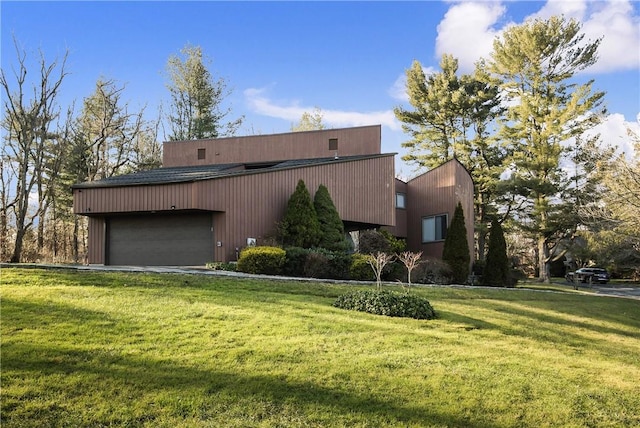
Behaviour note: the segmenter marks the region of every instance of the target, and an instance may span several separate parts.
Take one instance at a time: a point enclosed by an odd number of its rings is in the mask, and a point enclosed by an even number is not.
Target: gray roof
[[[391,156],[395,154],[374,154],[372,155],[359,155],[353,156],[291,160],[225,164],[179,167],[160,168],[128,174],[115,176],[100,180],[81,183],[71,186],[75,188],[88,188],[117,187],[160,184],[180,183],[214,179],[224,177],[271,172],[281,170],[335,163],[347,162]]]

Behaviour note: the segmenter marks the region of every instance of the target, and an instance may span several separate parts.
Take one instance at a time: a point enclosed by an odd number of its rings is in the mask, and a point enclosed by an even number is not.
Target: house
[[[395,178],[394,153],[381,153],[381,127],[377,125],[352,128],[163,143],[163,168],[73,185],[74,213],[89,217],[89,263],[113,265],[202,265],[211,261],[234,261],[243,247],[255,242],[259,245],[274,234],[299,179],[303,179],[312,196],[321,183],[327,187],[347,231],[385,227],[398,237],[406,238],[410,250],[434,257],[441,257],[444,234],[459,200],[465,209],[470,248],[473,248],[473,185],[470,176],[458,161],[451,161],[406,183]]]

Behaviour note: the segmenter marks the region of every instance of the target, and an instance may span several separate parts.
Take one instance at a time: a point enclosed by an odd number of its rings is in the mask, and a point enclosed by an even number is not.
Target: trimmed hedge
[[[427,299],[415,295],[384,290],[357,290],[342,295],[334,302],[333,306],[338,308],[394,317],[405,317],[419,319],[432,319],[436,317],[436,313]]]
[[[285,250],[277,247],[261,246],[256,247],[248,247],[242,250],[237,265],[237,271],[242,272],[256,274],[278,275],[282,272],[282,268],[285,262],[286,256]]]

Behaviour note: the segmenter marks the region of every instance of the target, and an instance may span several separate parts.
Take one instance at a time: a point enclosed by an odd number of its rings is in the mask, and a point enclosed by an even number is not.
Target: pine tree
[[[445,239],[443,253],[443,260],[451,267],[453,274],[453,279],[455,283],[462,284],[466,283],[469,275],[470,256],[469,247],[467,239],[467,232],[465,224],[464,212],[460,201],[455,210],[453,218]]]
[[[585,41],[579,21],[555,16],[545,20],[536,19],[508,29],[494,43],[494,50],[486,69],[501,82],[499,86],[504,103],[508,105],[505,119],[502,121],[501,136],[512,148],[513,174],[511,180],[513,193],[521,198],[519,218],[523,220],[522,228],[531,233],[537,242],[539,278],[547,283],[550,279],[550,268],[556,245],[575,233],[576,222],[564,215],[562,192],[571,185],[562,165],[568,154],[566,141],[581,134],[597,125],[602,115],[603,92],[593,90],[593,80],[580,84],[573,79],[576,74],[587,69],[597,61],[597,52],[601,39]]]
[[[491,226],[486,264],[483,272],[482,281],[484,285],[497,286],[505,286],[509,285],[509,264],[506,251],[506,243],[501,225],[495,218],[491,224]]]
[[[299,180],[295,190],[288,202],[284,218],[281,225],[281,232],[283,243],[289,246],[308,248],[317,246],[320,238],[320,226],[314,206],[311,197],[303,180]]]
[[[332,251],[345,251],[348,245],[345,238],[344,225],[331,198],[329,191],[324,185],[320,185],[314,196],[314,206],[319,223],[320,231],[320,235],[319,246]]]
[[[208,60],[199,46],[186,45],[181,51],[181,56],[173,55],[169,58],[167,65],[168,87],[172,99],[170,121],[172,132],[169,137],[170,141],[209,138],[215,138],[232,135],[242,123],[243,117],[225,123],[223,122],[231,112],[231,108],[225,109],[221,106],[224,100],[231,92],[227,87],[226,81],[222,78],[215,79],[206,67]]]

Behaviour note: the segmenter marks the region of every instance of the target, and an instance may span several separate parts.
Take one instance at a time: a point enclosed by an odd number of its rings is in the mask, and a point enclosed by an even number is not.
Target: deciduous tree
[[[312,112],[304,112],[301,116],[300,120],[298,123],[291,126],[291,131],[294,132],[306,131],[319,130],[325,129],[325,126],[323,122],[323,114],[320,108],[316,107]]]
[[[60,88],[67,74],[66,67],[66,53],[61,62],[56,59],[49,63],[41,52],[38,65],[39,73],[34,81],[28,82],[27,53],[18,46],[18,42],[14,41],[18,58],[17,68],[13,74],[15,82],[10,82],[3,68],[0,74],[0,84],[3,95],[3,116],[2,125],[6,132],[2,153],[3,163],[3,182],[7,186],[10,182],[15,190],[3,196],[3,210],[10,210],[15,227],[15,237],[11,262],[21,262],[23,246],[25,236],[38,218],[42,221],[46,212],[47,186],[45,182],[52,178],[50,162],[59,154],[54,143],[54,124],[59,115],[57,100]],[[33,208],[31,197],[37,193],[37,206]]]

